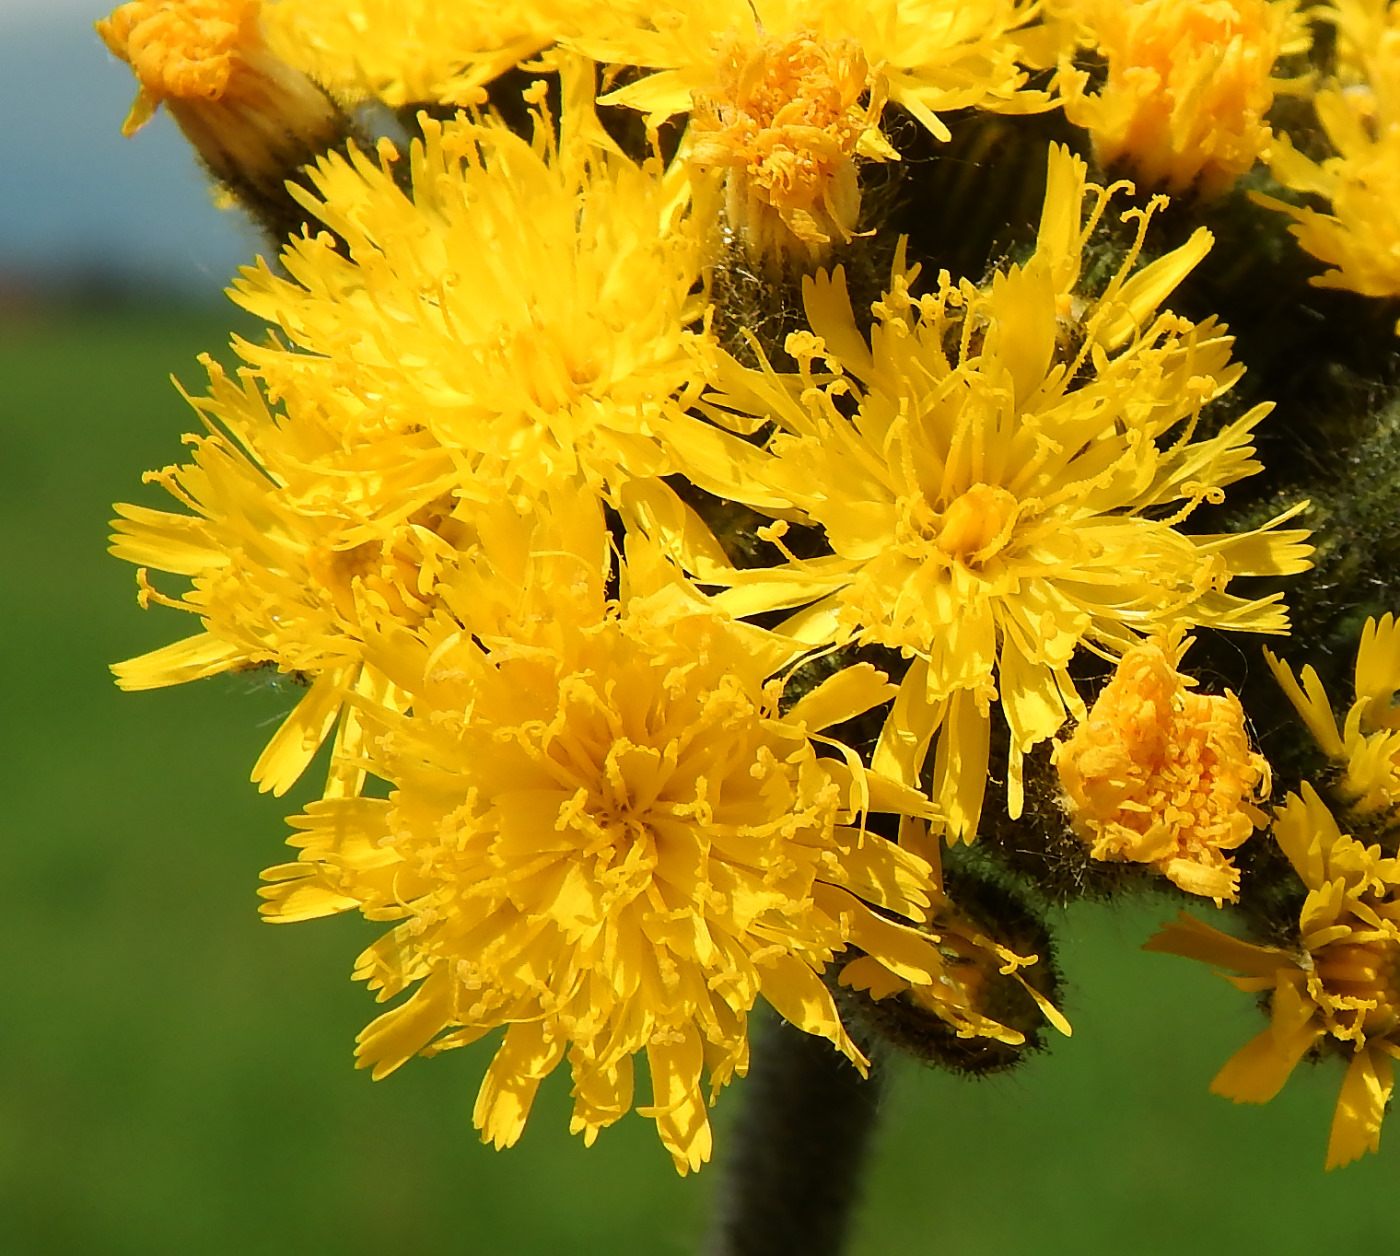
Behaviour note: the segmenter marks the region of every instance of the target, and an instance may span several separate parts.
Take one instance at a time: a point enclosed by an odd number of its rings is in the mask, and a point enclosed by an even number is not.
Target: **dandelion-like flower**
[[[1289,189],[1323,198],[1331,212],[1291,205],[1267,196],[1252,194],[1257,202],[1290,215],[1297,221],[1289,228],[1304,250],[1332,268],[1310,280],[1316,286],[1346,289],[1372,297],[1400,297],[1400,6],[1380,0],[1338,0],[1335,8],[1320,10],[1338,25],[1342,78],[1314,96],[1316,116],[1336,154],[1319,162],[1309,160],[1280,135],[1270,154],[1269,165],[1276,179]]]
[[[753,254],[779,258],[797,243],[813,259],[837,239],[848,243],[855,232],[861,202],[855,156],[884,160],[898,157],[880,133],[878,121],[883,101],[872,94],[867,65],[859,47],[847,41],[830,44],[802,31],[784,42],[761,37],[756,47],[735,42],[721,52],[721,75],[712,91],[694,93],[690,159],[698,168],[714,167],[726,170],[726,217]]]
[[[216,176],[237,193],[266,201],[277,198],[289,171],[309,161],[343,135],[346,124],[333,102],[302,70],[282,59],[263,36],[261,0],[134,0],[95,25],[112,53],[130,64],[141,87],[122,131],[131,136],[163,104]]]
[[[274,416],[249,371],[236,382],[210,361],[211,394],[192,403],[206,420],[207,434],[188,438],[194,449],[190,462],[151,474],[189,513],[120,504],[113,553],[138,565],[142,605],[160,604],[199,616],[203,631],[113,667],[122,688],[136,690],[167,686],[227,671],[267,666],[304,681],[309,687],[262,753],[252,775],[262,788],[281,795],[297,780],[331,730],[351,693],[392,706],[399,700],[387,678],[364,662],[366,629],[380,623],[414,624],[438,608],[442,575],[476,554],[502,506],[487,501],[487,486],[474,484],[460,461],[422,430],[397,431],[382,425],[371,409],[343,392],[288,397],[282,414]],[[332,776],[358,781],[363,773],[352,762],[359,739],[355,718],[342,725]],[[147,576],[148,567],[190,578],[191,587],[177,597],[159,592]],[[488,598],[461,612],[473,626],[490,621]],[[571,547],[569,524],[553,540],[563,550]],[[578,510],[598,509],[583,493]]]
[[[770,257],[792,251],[811,261],[833,240],[848,241],[856,226],[860,206],[855,159],[891,160],[897,155],[878,128],[886,100],[909,111],[940,140],[951,136],[939,114],[968,107],[1022,113],[1051,107],[1047,94],[1025,88],[1027,75],[1018,63],[1017,28],[1030,19],[1033,7],[1016,0],[881,0],[877,4],[836,0],[720,0],[709,4],[686,3],[658,12],[637,7],[570,18],[570,6],[560,7],[567,42],[606,64],[658,70],[613,92],[603,100],[643,111],[652,123],[688,112],[694,123],[692,160],[699,166],[725,169],[731,226],[754,252]]]
[[[1144,186],[1180,195],[1194,189],[1204,199],[1226,192],[1269,146],[1272,134],[1265,121],[1276,91],[1295,89],[1273,75],[1279,57],[1306,52],[1311,38],[1293,0],[1094,0],[1071,6],[1107,63],[1107,77],[1098,93],[1086,94],[1088,74],[1061,64],[1065,116],[1091,133],[1096,157],[1103,168],[1123,167]]]
[[[936,293],[915,298],[900,258],[868,343],[857,327],[840,268],[803,284],[810,331],[788,340],[804,371],[796,380],[718,360],[713,413],[719,422],[772,420],[779,430],[765,451],[696,420],[687,431],[687,471],[702,486],[783,518],[765,533],[780,545],[788,519],[820,526],[834,553],[770,568],[705,575],[733,586],[721,600],[737,613],[803,606],[782,630],[807,643],[862,642],[896,648],[912,661],[876,752],[875,766],[914,784],[936,735],[934,790],[954,835],[972,840],[986,785],[991,702],[999,697],[1010,730],[1008,804],[1013,819],[1022,811],[1022,756],[1084,710],[1066,669],[1080,646],[1115,657],[1158,628],[1198,624],[1279,634],[1288,623],[1276,596],[1245,600],[1224,591],[1235,575],[1292,573],[1306,568],[1303,532],[1275,529],[1300,506],[1252,533],[1191,536],[1178,527],[1201,501],[1221,501],[1225,486],[1256,471],[1248,435],[1270,407],[1264,404],[1197,441],[1200,410],[1238,379],[1225,330],[1210,319],[1199,325],[1156,309],[1211,244],[1203,228],[1185,245],[1129,278],[1137,247],[1097,299],[1077,293],[1082,248],[1112,193],[1086,186],[1084,163],[1055,147],[1036,252],[1027,263],[997,274],[984,290],[941,274]],[[1140,245],[1150,211],[1136,211]],[[831,376],[814,375],[811,364],[823,358]],[[1086,190],[1095,201],[1081,224]]]
[[[1276,1095],[1305,1054],[1322,1044],[1350,1057],[1333,1118],[1325,1165],[1331,1170],[1378,1148],[1381,1125],[1393,1083],[1393,1059],[1400,1057],[1400,862],[1341,833],[1335,818],[1307,783],[1276,812],[1273,834],[1309,892],[1300,912],[1297,949],[1252,944],[1229,936],[1184,914],[1148,941],[1145,949],[1182,955],[1239,973],[1230,980],[1245,993],[1267,993],[1272,1024],[1228,1061],[1211,1084],[1212,1091],[1239,1102],[1264,1103]]]
[[[414,990],[361,1034],[358,1061],[382,1077],[414,1055],[465,1045],[502,1026],[507,1030],[480,1090],[474,1118],[484,1137],[503,1147],[518,1139],[539,1082],[567,1057],[575,1082],[573,1128],[589,1141],[633,1106],[633,1055],[645,1051],[652,1081],[648,1115],[683,1173],[709,1158],[711,1139],[701,1076],[716,1090],[747,1067],[746,1016],[760,994],[797,1028],[826,1038],[864,1068],[818,973],[850,944],[936,999],[945,964],[936,933],[923,929],[937,894],[927,862],[863,828],[867,808],[930,818],[928,799],[862,768],[853,756],[817,757],[820,731],[886,699],[893,688],[871,666],[835,675],[779,715],[780,682],[770,679],[804,653],[800,644],[731,620],[633,537],[622,573],[622,602],[609,603],[597,568],[555,556],[523,571],[541,612],[504,633],[465,633],[443,617],[383,634],[370,657],[413,698],[411,712],[368,711],[378,734],[366,743],[372,769],[394,786],[390,798],[325,799],[298,819],[300,860],[268,871],[271,918],[292,921],[353,909],[401,924],[361,956],[355,972],[385,999]]]
[[[1372,826],[1393,824],[1400,805],[1400,713],[1394,702],[1400,690],[1400,625],[1391,613],[1379,620],[1368,619],[1362,631],[1355,668],[1355,698],[1340,729],[1315,669],[1309,665],[1301,670],[1301,685],[1288,666],[1266,650],[1266,660],[1319,746],[1340,772],[1329,788],[1348,817]]]
[[[1190,692],[1196,681],[1177,670],[1189,642],[1179,633],[1175,639],[1153,639],[1126,652],[1085,719],[1056,749],[1055,759],[1074,830],[1090,844],[1093,858],[1149,863],[1184,891],[1221,901],[1236,899],[1240,875],[1225,853],[1237,847],[1269,821],[1255,803],[1269,792],[1270,772],[1264,758],[1250,750],[1241,703],[1232,693],[1216,696]]]
[[[282,330],[289,344],[243,349],[270,391],[281,396],[346,391],[398,429],[424,428],[482,475],[541,484],[555,476],[581,474],[595,485],[669,471],[664,438],[667,419],[699,385],[700,369],[691,351],[705,303],[700,287],[702,251],[697,227],[686,217],[688,195],[684,169],[634,164],[619,152],[593,114],[593,68],[570,57],[561,64],[564,98],[558,132],[540,115],[533,143],[494,120],[423,121],[423,137],[406,157],[413,194],[400,189],[393,150],[380,162],[362,153],[327,156],[310,176],[317,193],[304,202],[334,233],[294,239],[282,255],[287,279],[263,265],[243,272],[234,299]]]
[[[424,102],[464,106],[480,102],[483,86],[549,46],[554,38],[551,27],[529,3],[500,4],[481,0],[273,0],[264,7],[268,40],[288,60],[329,90],[350,101],[371,96],[395,108]]]

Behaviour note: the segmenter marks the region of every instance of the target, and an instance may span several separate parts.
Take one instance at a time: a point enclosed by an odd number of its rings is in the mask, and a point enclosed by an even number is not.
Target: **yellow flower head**
[[[1333,788],[1339,803],[1358,821],[1394,823],[1400,810],[1400,713],[1394,702],[1400,687],[1400,625],[1391,613],[1379,620],[1368,619],[1362,633],[1355,668],[1355,699],[1340,730],[1315,668],[1307,665],[1301,672],[1301,685],[1288,667],[1268,651],[1264,652],[1272,670],[1323,752],[1342,771]]]
[[[834,240],[848,241],[856,228],[860,205],[855,159],[898,159],[878,127],[886,99],[909,111],[940,140],[951,136],[939,113],[974,107],[1015,113],[1047,109],[1053,103],[1045,93],[1026,90],[1014,33],[1035,8],[1018,0],[877,0],[720,0],[702,4],[689,1],[661,9],[634,4],[619,6],[560,6],[566,42],[603,63],[658,70],[609,94],[603,101],[642,110],[653,124],[683,112],[692,115],[693,162],[726,169],[729,224],[752,251],[772,260],[792,251],[810,262]]]
[[[267,194],[276,193],[290,170],[310,160],[339,134],[343,123],[335,106],[317,85],[270,49],[262,34],[260,0],[139,0],[123,5],[95,26],[113,54],[130,64],[141,88],[122,129],[129,136],[146,123],[163,102],[169,109],[185,135],[218,177],[237,189],[252,184]]]
[[[394,785],[390,798],[326,799],[298,819],[301,860],[269,871],[268,912],[276,920],[298,920],[358,908],[372,919],[402,922],[361,956],[355,973],[384,999],[417,988],[360,1035],[359,1062],[382,1077],[419,1052],[432,1054],[507,1028],[476,1102],[475,1123],[499,1147],[518,1139],[540,1080],[567,1056],[575,1084],[573,1128],[589,1141],[633,1107],[633,1055],[646,1051],[651,1080],[650,1116],[681,1172],[698,1168],[712,1148],[701,1076],[716,1090],[747,1067],[746,1016],[760,994],[797,1028],[827,1038],[864,1068],[818,973],[850,943],[916,986],[936,988],[945,970],[936,935],[921,930],[936,892],[928,863],[863,829],[867,808],[929,817],[927,799],[863,769],[854,757],[818,758],[812,738],[888,697],[892,687],[869,666],[826,681],[780,717],[781,684],[768,679],[802,655],[802,646],[729,619],[651,551],[630,542],[620,604],[605,602],[601,575],[583,562],[570,578],[561,561],[525,574],[542,613],[502,634],[462,632],[443,619],[383,634],[369,657],[412,698],[412,713],[369,712],[380,733],[367,746],[373,770]]]
[[[1286,187],[1323,198],[1329,203],[1329,214],[1253,193],[1256,202],[1291,215],[1297,221],[1289,228],[1307,252],[1332,267],[1310,281],[1317,286],[1347,289],[1372,297],[1400,297],[1400,6],[1380,0],[1340,0],[1334,9],[1322,9],[1339,27],[1340,80],[1315,94],[1316,116],[1336,154],[1319,162],[1309,160],[1280,135],[1269,156],[1273,176]]]
[[[782,41],[763,37],[753,47],[734,40],[720,52],[721,72],[713,90],[694,92],[690,159],[697,167],[717,167],[727,171],[727,218],[753,254],[779,257],[796,242],[813,258],[836,239],[850,242],[859,216],[860,196],[855,163],[856,154],[882,159],[896,156],[880,134],[878,124],[882,100],[873,94],[864,55],[851,41],[824,42],[805,30]]]
[[[1326,1168],[1339,1167],[1378,1147],[1381,1125],[1393,1082],[1393,1059],[1400,1056],[1400,862],[1345,836],[1314,790],[1307,783],[1276,812],[1274,835],[1309,891],[1301,911],[1297,950],[1251,944],[1225,935],[1185,914],[1149,940],[1145,949],[1181,955],[1219,965],[1241,975],[1230,980],[1248,993],[1269,992],[1272,1025],[1231,1058],[1213,1081],[1211,1090],[1239,1102],[1265,1103],[1278,1093],[1300,1059],[1322,1041],[1351,1056],[1331,1126]]]
[[[422,102],[464,105],[480,102],[483,85],[549,46],[554,36],[533,5],[515,0],[507,4],[479,0],[271,0],[263,8],[268,41],[282,56],[336,95],[352,100],[372,96],[395,108]]]
[[[1224,852],[1239,846],[1268,819],[1253,803],[1268,793],[1270,776],[1266,760],[1250,750],[1241,705],[1235,695],[1211,696],[1189,692],[1195,681],[1177,670],[1188,643],[1179,632],[1169,639],[1156,638],[1126,652],[1084,721],[1057,747],[1055,759],[1074,829],[1090,845],[1093,858],[1148,863],[1185,891],[1220,901],[1237,897],[1239,874]]]
[[[352,691],[393,705],[399,700],[383,675],[365,666],[363,651],[367,627],[385,622],[413,624],[437,610],[443,573],[477,558],[484,536],[493,534],[492,512],[513,511],[509,501],[488,507],[459,461],[422,430],[396,431],[378,422],[369,407],[346,395],[289,396],[283,414],[273,415],[249,371],[236,383],[210,361],[211,395],[193,403],[206,421],[207,434],[190,437],[192,460],[150,475],[190,512],[176,513],[120,504],[113,553],[139,565],[143,606],[155,602],[197,615],[204,631],[113,667],[124,689],[147,689],[263,665],[304,680],[310,687],[265,749],[252,774],[263,789],[282,794],[296,781],[328,734]],[[578,512],[599,511],[589,495],[571,487],[555,495],[578,503],[552,531],[547,512],[538,526],[567,551],[577,544]],[[189,578],[192,586],[176,599],[157,592],[146,577],[147,566]],[[340,780],[358,734],[354,718],[342,726],[331,774]],[[472,624],[492,621],[488,599],[459,612]],[[593,561],[605,561],[601,544]]]
[[[738,612],[804,606],[783,630],[808,643],[864,641],[898,649],[913,660],[876,753],[876,767],[913,784],[936,733],[935,790],[954,834],[972,840],[987,777],[990,703],[999,696],[1010,731],[1009,813],[1020,815],[1022,755],[1084,709],[1066,669],[1080,646],[1114,658],[1157,628],[1196,623],[1277,634],[1288,623],[1275,596],[1251,602],[1225,592],[1234,576],[1304,570],[1303,533],[1273,531],[1283,517],[1252,533],[1192,536],[1179,528],[1199,502],[1223,500],[1224,487],[1258,470],[1248,441],[1267,404],[1197,440],[1200,409],[1231,386],[1241,370],[1229,362],[1230,340],[1212,319],[1198,325],[1157,309],[1211,244],[1203,228],[1187,244],[1129,277],[1136,249],[1097,298],[1077,292],[1082,247],[1113,192],[1086,186],[1084,163],[1055,147],[1036,253],[982,288],[941,275],[934,293],[915,298],[900,258],[867,343],[855,319],[840,268],[803,284],[810,331],[788,341],[804,370],[795,380],[718,360],[713,413],[718,422],[772,420],[779,430],[765,452],[697,420],[685,432],[686,470],[704,487],[771,513],[821,526],[834,553],[774,568],[706,575],[734,587],[721,599]],[[1144,231],[1150,212],[1129,211]],[[832,374],[811,372],[819,358]]]
[[[1066,117],[1090,131],[1099,164],[1105,168],[1123,167],[1144,186],[1180,194],[1194,189],[1205,199],[1228,191],[1238,177],[1250,170],[1272,140],[1264,119],[1281,84],[1271,76],[1279,56],[1306,51],[1311,40],[1292,0],[1089,0],[1073,6],[1107,64],[1107,78],[1098,94],[1085,95],[1088,75],[1061,65]]]
[[[384,144],[380,163],[361,153],[325,157],[311,176],[318,195],[304,201],[336,234],[294,239],[283,254],[286,279],[265,265],[243,272],[234,299],[284,332],[290,345],[243,349],[272,393],[287,396],[349,392],[399,431],[422,427],[483,476],[534,483],[577,473],[608,483],[669,470],[663,439],[668,418],[700,377],[690,349],[705,302],[698,289],[702,248],[687,218],[684,170],[636,165],[621,155],[593,115],[591,66],[564,65],[565,98],[557,143],[547,119],[540,118],[533,143],[494,120],[424,121],[424,138],[408,154],[413,196],[400,189],[392,166],[400,157]]]

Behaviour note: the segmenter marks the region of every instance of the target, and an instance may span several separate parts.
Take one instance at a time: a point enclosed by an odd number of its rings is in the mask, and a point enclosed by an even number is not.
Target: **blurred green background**
[[[588,1151],[567,1135],[567,1077],[553,1077],[519,1147],[501,1154],[479,1144],[469,1121],[489,1045],[411,1064],[379,1084],[351,1067],[353,1036],[376,1010],[348,970],[375,927],[351,918],[273,928],[256,919],[256,873],[281,859],[286,802],[258,796],[246,778],[257,751],[294,696],[247,677],[218,678],[171,691],[121,695],[106,666],[192,629],[176,612],[137,609],[131,569],[104,554],[111,501],[162,501],[140,473],[175,460],[194,417],[167,380],[172,371],[198,389],[197,352],[227,344],[232,308],[8,309],[0,302],[0,510],[3,514],[4,758],[12,784],[4,810],[0,946],[9,976],[0,1061],[0,1249],[21,1256],[427,1253],[696,1253],[718,1173],[679,1179],[647,1122],[632,1115]],[[1307,1068],[1266,1108],[1236,1108],[1206,1091],[1216,1067],[1261,1026],[1253,1004],[1202,966],[1136,949],[1168,907],[1149,903],[1121,913],[1084,909],[1059,922],[1075,1036],[1011,1075],[973,1083],[908,1067],[890,1088],[859,1234],[857,1256],[1130,1253],[1309,1253],[1339,1244],[1395,1242],[1389,1201],[1400,1169],[1400,1128],[1380,1155],[1326,1176],[1321,1168],[1340,1064]]]

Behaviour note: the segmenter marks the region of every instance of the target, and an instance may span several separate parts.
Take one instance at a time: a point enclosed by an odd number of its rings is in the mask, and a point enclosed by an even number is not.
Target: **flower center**
[[[942,513],[934,511],[920,493],[905,501],[905,524],[907,529],[949,559],[971,567],[980,566],[1005,548],[1012,536],[1019,511],[1019,504],[1014,496],[1003,488],[977,483],[953,500]]]
[[[382,541],[368,541],[347,549],[327,549],[307,555],[310,574],[326,588],[337,611],[347,622],[356,623],[359,617],[354,590],[355,582],[382,602],[395,619],[411,627],[419,623],[431,609],[436,574],[422,539],[415,531],[421,528],[440,537],[453,527],[450,520],[451,500],[443,499],[417,511]],[[429,576],[425,586],[424,568],[429,567]]]
[[[1400,943],[1387,937],[1362,942],[1342,941],[1325,946],[1316,953],[1316,971],[1329,994],[1343,999],[1368,1001],[1373,1006],[1359,1009],[1359,1029],[1366,1035],[1384,1035],[1400,1025]]]

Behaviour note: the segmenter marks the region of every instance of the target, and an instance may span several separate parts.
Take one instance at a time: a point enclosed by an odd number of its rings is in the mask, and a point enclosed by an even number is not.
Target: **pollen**
[[[1224,852],[1239,846],[1267,819],[1254,803],[1269,790],[1269,768],[1263,758],[1249,749],[1241,705],[1233,693],[1211,696],[1189,692],[1194,681],[1177,670],[1184,647],[1178,638],[1156,639],[1128,651],[1082,724],[1057,748],[1056,761],[1074,830],[1089,844],[1094,859],[1139,862],[1152,865],[1182,890],[1220,901],[1236,899],[1240,875]]]

